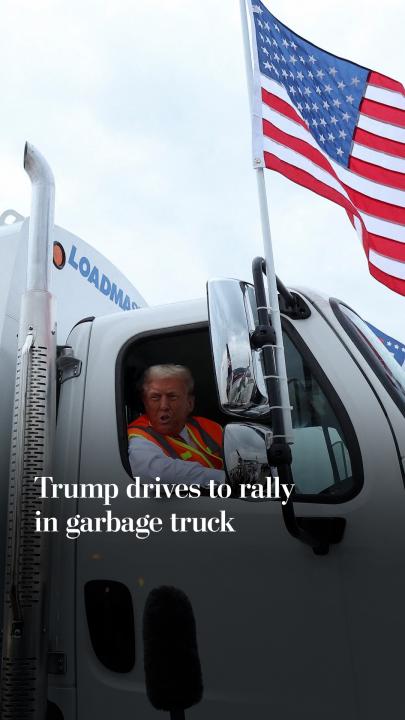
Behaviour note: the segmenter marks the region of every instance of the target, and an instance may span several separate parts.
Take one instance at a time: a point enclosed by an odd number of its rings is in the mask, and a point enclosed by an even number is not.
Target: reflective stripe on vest
[[[190,433],[195,440],[193,433],[190,432],[190,426],[197,429],[203,440],[207,448],[214,454],[221,456],[222,446],[217,444],[217,443],[209,434],[202,425],[198,422],[196,418],[190,417],[187,423],[187,428]]]
[[[221,449],[217,442],[210,435],[194,417],[186,423],[186,428],[196,447],[189,444],[180,436],[172,436],[160,434],[149,425],[149,421],[145,414],[131,423],[128,428],[128,437],[143,437],[152,441],[164,451],[169,457],[198,462],[204,466],[222,470],[223,464],[221,453]],[[220,427],[213,423],[216,430],[218,435],[221,431]]]

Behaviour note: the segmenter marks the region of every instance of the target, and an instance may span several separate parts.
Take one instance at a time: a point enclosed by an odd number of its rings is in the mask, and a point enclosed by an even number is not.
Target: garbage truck
[[[2,471],[4,568],[1,709],[3,720],[86,720],[90,718],[200,718],[241,720],[248,717],[374,720],[398,715],[404,705],[402,682],[405,587],[403,560],[405,548],[405,373],[359,315],[342,300],[302,288],[278,286],[287,383],[291,412],[290,436],[279,432],[278,368],[274,366],[274,348],[277,343],[263,293],[264,260],[255,259],[252,278],[211,280],[206,299],[149,307],[132,287],[119,296],[132,308],[103,315],[83,309],[57,348],[48,279],[52,242],[59,242],[69,263],[71,250],[52,223],[53,178],[48,164],[32,146],[26,146],[25,163],[34,187],[27,257],[27,288],[23,296],[19,325],[13,409],[4,410],[3,422],[11,431],[10,472]],[[128,492],[135,482],[128,459],[127,425],[142,412],[138,380],[150,364],[175,362],[191,368],[196,384],[196,412],[224,425],[224,460],[227,482],[214,493],[180,497],[172,490],[168,497]],[[70,270],[113,309],[118,310],[111,284],[125,285],[77,246]],[[294,490],[284,505],[274,491],[277,477],[286,470]],[[203,531],[203,519],[224,518],[222,532]],[[110,293],[99,292],[102,274],[110,280]],[[88,279],[96,266],[98,287]],[[56,263],[64,256],[56,244]]]

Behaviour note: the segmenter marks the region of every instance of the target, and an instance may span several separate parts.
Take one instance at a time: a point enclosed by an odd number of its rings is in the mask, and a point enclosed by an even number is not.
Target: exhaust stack
[[[45,159],[34,146],[27,142],[24,151],[24,168],[32,182],[32,191],[31,214],[29,228],[27,281],[27,291],[34,290],[49,290],[49,285],[51,246],[50,240],[53,232],[54,216],[54,198],[55,194],[54,177],[50,167]]]
[[[56,338],[52,296],[49,291],[49,285],[54,209],[54,178],[48,163],[34,147],[26,143],[24,155],[24,167],[32,182],[32,205],[29,232],[27,270],[27,288],[22,298],[18,345],[10,468],[4,616],[0,708],[1,720],[45,720],[47,700],[48,606],[49,584],[49,535],[35,531],[36,512],[47,516],[46,501],[41,499],[39,483],[33,483],[36,476],[52,475],[52,459],[56,409]]]

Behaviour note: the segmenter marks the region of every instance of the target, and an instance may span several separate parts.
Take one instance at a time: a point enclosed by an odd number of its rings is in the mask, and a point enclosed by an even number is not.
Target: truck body
[[[134,480],[128,459],[127,424],[143,410],[137,388],[143,370],[151,364],[173,362],[191,367],[196,383],[196,412],[238,430],[238,419],[250,426],[243,413],[229,417],[216,384],[212,350],[213,317],[208,317],[206,299],[87,318],[75,324],[65,343],[70,351],[55,369],[59,384],[53,462],[40,473],[61,486],[58,496],[34,507],[52,520],[40,540],[49,544],[49,555],[42,566],[40,547],[31,567],[19,566],[25,583],[46,597],[39,622],[29,622],[36,599],[23,594],[23,609],[14,608],[9,552],[6,559],[5,634],[3,644],[2,718],[25,720],[24,700],[34,691],[25,668],[31,657],[22,657],[18,636],[46,636],[45,648],[36,643],[47,661],[31,672],[43,673],[47,705],[35,718],[51,720],[86,720],[91,717],[151,720],[163,715],[151,702],[145,689],[144,654],[152,633],[143,614],[151,592],[170,587],[187,597],[194,616],[204,689],[202,700],[186,711],[186,717],[241,720],[248,717],[372,720],[396,716],[404,704],[402,685],[405,585],[403,569],[405,500],[405,374],[356,313],[341,302],[302,288],[294,292],[307,311],[297,318],[282,309],[282,324],[293,430],[292,473],[296,492],[293,502],[296,522],[307,536],[325,526],[334,528],[324,553],[293,535],[280,501],[267,498],[129,498],[126,489]],[[218,518],[223,512],[229,525],[221,532],[181,531],[172,521],[176,518]],[[74,497],[74,488],[115,484],[120,492],[111,504],[89,496]],[[240,445],[231,450],[237,464],[257,462],[256,449]],[[160,532],[136,532],[138,518],[161,518]],[[133,518],[134,531],[117,531],[124,518]],[[255,420],[265,433],[272,424],[266,416]],[[233,331],[232,309],[224,308],[225,321]],[[222,368],[226,374],[228,345],[224,343]],[[180,692],[184,668],[178,665]],[[183,717],[176,706],[170,717]],[[38,496],[40,484],[30,481]],[[96,526],[94,517],[106,519]]]
[[[121,312],[146,305],[145,301],[129,280],[106,258],[80,238],[56,225],[53,229],[53,258],[49,289],[58,300],[56,304],[56,340],[61,350],[65,343],[67,336],[74,324],[85,317],[114,312]],[[0,614],[2,614],[4,594],[4,579],[5,546],[9,484],[10,451],[13,425],[13,406],[15,391],[17,351],[21,301],[27,283],[29,220],[13,210],[7,210],[0,217],[0,261],[2,269],[2,282],[0,292],[0,358],[1,376],[0,431],[0,473],[3,480],[0,485],[0,536],[1,540],[0,565]]]

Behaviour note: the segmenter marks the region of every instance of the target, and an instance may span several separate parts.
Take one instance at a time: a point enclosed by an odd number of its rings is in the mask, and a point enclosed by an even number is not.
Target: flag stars
[[[363,70],[350,63],[323,52],[305,41],[300,39],[292,32],[280,25],[272,15],[262,10],[258,0],[253,0],[253,8],[257,8],[254,15],[260,64],[263,73],[272,78],[282,85],[290,98],[289,102],[294,106],[323,154],[326,153],[338,163],[345,164],[348,157],[352,128],[361,90],[363,86]]]

